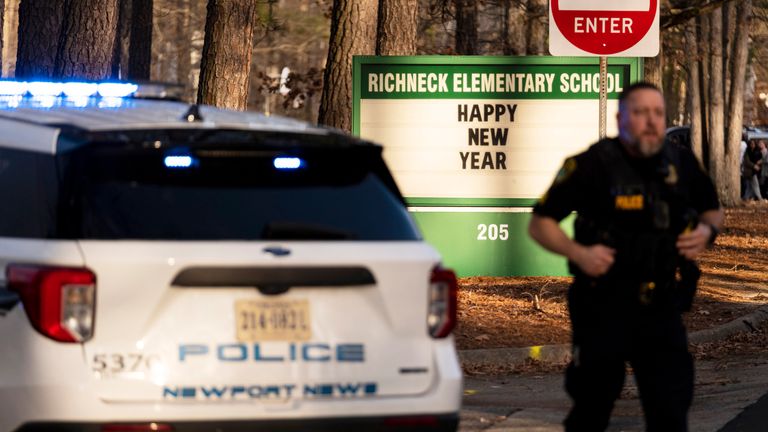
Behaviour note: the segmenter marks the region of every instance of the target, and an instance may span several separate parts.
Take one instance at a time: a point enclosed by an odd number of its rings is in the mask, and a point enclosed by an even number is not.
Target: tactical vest
[[[678,236],[688,225],[694,224],[698,216],[690,209],[688,196],[680,186],[680,152],[669,145],[664,146],[657,163],[643,172],[629,161],[617,139],[606,139],[595,144],[590,150],[596,153],[601,166],[605,167],[610,193],[612,211],[590,211],[580,212],[575,223],[575,238],[577,242],[587,245],[600,243],[616,249],[615,261],[608,273],[594,282],[630,290],[626,295],[631,298],[639,298],[640,303],[650,303],[653,292],[644,292],[658,287],[656,294],[674,285],[680,258],[675,244]],[[589,279],[576,268],[571,268],[578,279]]]

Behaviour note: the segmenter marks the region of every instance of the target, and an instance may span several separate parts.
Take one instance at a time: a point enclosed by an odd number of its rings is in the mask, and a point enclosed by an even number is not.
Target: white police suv
[[[456,430],[463,382],[451,334],[456,318],[456,280],[453,273],[440,267],[438,253],[422,240],[381,157],[381,148],[336,132],[298,122],[169,101],[139,99],[140,87],[122,84],[1,82],[0,90],[0,324],[0,431],[223,431]]]

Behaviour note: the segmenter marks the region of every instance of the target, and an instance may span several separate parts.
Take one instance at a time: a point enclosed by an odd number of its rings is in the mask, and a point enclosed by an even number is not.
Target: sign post
[[[550,26],[549,52],[555,56],[600,56],[600,107],[599,136],[603,139],[606,135],[606,97],[603,89],[606,78],[607,56],[630,56],[653,57],[659,54],[659,0],[557,0],[550,0],[549,22]]]

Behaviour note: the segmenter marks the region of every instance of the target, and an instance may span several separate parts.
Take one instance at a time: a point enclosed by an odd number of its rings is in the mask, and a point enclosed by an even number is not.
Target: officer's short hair
[[[660,88],[654,84],[649,82],[644,81],[640,81],[632,84],[626,88],[622,91],[619,97],[619,105],[621,106],[626,100],[634,91],[646,89],[649,90],[655,90],[661,94],[662,92]]]

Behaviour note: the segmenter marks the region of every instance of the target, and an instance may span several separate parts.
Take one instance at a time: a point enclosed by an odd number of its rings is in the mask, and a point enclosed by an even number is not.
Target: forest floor
[[[570,331],[566,300],[570,277],[468,277],[459,280],[459,321],[455,334],[458,349],[497,348],[570,343]],[[684,318],[689,331],[711,328],[728,322],[751,312],[768,303],[768,217],[768,203],[752,203],[726,210],[725,226],[714,247],[707,250],[698,260],[703,273],[692,309]]]

